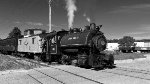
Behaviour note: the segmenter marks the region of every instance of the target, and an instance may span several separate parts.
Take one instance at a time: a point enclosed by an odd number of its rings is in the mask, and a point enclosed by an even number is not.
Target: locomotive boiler
[[[90,26],[86,26],[84,30],[82,31],[81,29],[77,28],[71,29],[69,34],[66,35],[62,37],[61,42],[61,50],[63,54],[62,59],[62,63],[68,64],[72,63],[78,65],[78,66],[91,67],[103,67],[108,65],[112,66],[114,63],[113,55],[107,55],[104,53],[103,52],[106,48],[107,43],[106,39],[104,35],[100,30],[100,29],[102,26],[103,25],[98,26],[97,27],[95,23],[91,23]]]

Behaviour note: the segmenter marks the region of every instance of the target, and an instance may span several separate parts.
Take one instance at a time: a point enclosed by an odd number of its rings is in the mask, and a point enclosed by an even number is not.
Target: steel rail
[[[29,74],[27,74],[28,76],[35,80],[40,84],[45,84],[41,82],[34,77]]]
[[[115,68],[118,70],[133,72],[136,73],[140,73],[148,75],[150,75],[150,71],[137,69],[128,68],[120,67]]]
[[[38,70],[34,69],[36,71],[49,77],[63,84],[66,84],[62,81],[58,80],[58,79],[46,74]]]

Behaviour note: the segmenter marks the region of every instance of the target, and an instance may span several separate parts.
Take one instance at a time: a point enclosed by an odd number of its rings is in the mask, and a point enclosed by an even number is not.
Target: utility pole
[[[49,32],[53,31],[51,29],[51,4],[52,0],[49,0]]]

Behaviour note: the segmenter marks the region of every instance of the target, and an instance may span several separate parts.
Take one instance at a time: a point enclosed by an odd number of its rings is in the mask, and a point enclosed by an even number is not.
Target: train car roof
[[[9,38],[1,39],[0,41],[12,39],[17,39],[17,37],[12,37],[14,38]]]
[[[19,38],[19,39],[31,37],[36,36],[41,36],[39,37],[43,38],[48,34],[50,33],[43,33],[41,34],[37,34],[26,37],[23,37]]]
[[[36,29],[27,29],[24,31],[33,30],[42,30],[42,31],[44,30],[40,29],[34,28]]]

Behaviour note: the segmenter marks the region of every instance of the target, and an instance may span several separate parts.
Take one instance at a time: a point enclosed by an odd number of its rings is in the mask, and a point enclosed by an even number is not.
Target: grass
[[[108,53],[114,54],[114,59],[117,60],[121,60],[132,59],[145,58],[147,57],[145,56],[141,53],[124,53],[116,51],[105,51]]]
[[[132,59],[145,58],[147,57],[140,53],[120,53],[115,55],[114,56],[115,60],[121,60]]]
[[[25,69],[26,70],[36,68],[40,66],[34,64],[28,63],[21,61],[17,61],[17,60],[12,58],[9,56],[0,54],[0,71],[11,70],[21,69]]]

